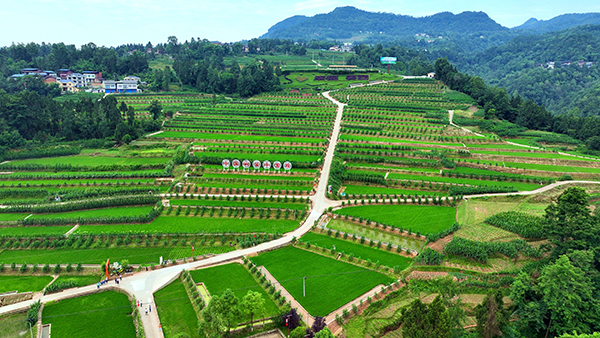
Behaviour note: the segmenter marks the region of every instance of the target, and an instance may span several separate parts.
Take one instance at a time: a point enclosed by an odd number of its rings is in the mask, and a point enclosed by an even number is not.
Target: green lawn
[[[136,333],[131,314],[133,310],[127,296],[114,291],[106,291],[100,293],[48,303],[44,307],[42,317],[43,324],[51,324],[52,337],[71,337],[102,338],[108,335],[112,337],[135,337]]]
[[[316,138],[308,138],[280,136],[249,135],[231,134],[217,134],[213,133],[191,132],[167,131],[151,136],[154,138],[171,138],[204,139],[214,139],[234,141],[258,141],[263,142],[267,141],[276,142],[284,142],[319,143],[325,141],[324,139]]]
[[[134,207],[115,207],[99,209],[74,211],[67,212],[44,214],[34,214],[31,218],[35,219],[58,218],[91,218],[100,217],[123,216],[136,216],[140,215],[147,214],[153,209],[153,206],[138,206]]]
[[[77,283],[77,287],[81,287],[93,284],[95,284],[104,279],[104,276],[94,275],[72,276],[61,275],[60,277],[55,280],[53,284],[60,282],[73,281]]]
[[[425,245],[425,241],[414,239],[397,234],[384,231],[380,228],[370,228],[353,223],[337,219],[328,221],[327,228],[334,230],[338,230],[350,234],[354,234],[358,237],[364,237],[376,241],[382,241],[388,243],[388,242],[399,246],[420,252]]]
[[[188,257],[210,253],[222,253],[232,251],[234,248],[227,246],[204,247],[196,246],[193,254],[189,246],[183,247],[179,246],[169,247],[164,247],[119,248],[75,249],[35,250],[5,250],[0,253],[0,263],[9,264],[13,262],[19,263],[26,262],[29,264],[44,264],[48,263],[53,265],[58,263],[62,264],[73,263],[94,264],[104,262],[107,258],[113,261],[118,261],[126,259],[132,264],[137,264],[158,263],[160,255],[165,259],[171,259]]]
[[[157,181],[154,179],[144,179],[138,178],[128,179],[121,178],[117,179],[59,179],[53,180],[49,179],[37,180],[0,180],[0,186],[11,187],[23,187],[39,185],[51,186],[74,185],[90,185],[92,188],[95,184],[114,185],[119,184],[123,185],[132,183],[137,185],[138,183],[145,184],[153,184]]]
[[[25,292],[35,292],[43,290],[46,285],[47,285],[52,281],[53,277],[49,276],[34,276],[24,275],[22,276],[0,276],[0,293],[12,291]],[[10,270],[10,267],[8,265],[4,268]]]
[[[447,192],[434,191],[430,191],[410,190],[405,188],[401,189],[385,187],[372,186],[352,185],[345,185],[347,188],[343,191],[347,194],[389,194],[391,195],[396,194],[398,195],[403,194],[408,195],[412,195],[416,194],[420,196],[426,195],[427,196],[447,196]]]
[[[360,217],[392,226],[401,227],[407,230],[410,229],[414,232],[420,231],[422,235],[426,235],[444,230],[450,227],[455,221],[456,210],[452,207],[430,206],[408,205],[370,205],[364,206],[348,207],[334,211],[336,214]]]
[[[36,333],[37,333],[36,326],[32,327],[31,333],[29,326],[26,322],[27,313],[26,311],[17,313],[0,316],[0,338],[30,337],[30,335],[37,338]]]
[[[350,236],[349,240],[344,240],[340,238],[335,238],[325,235],[310,232],[301,237],[301,242],[309,242],[320,247],[331,248],[335,246],[337,252],[342,252],[347,255],[352,254],[365,260],[369,259],[374,263],[379,262],[379,263],[388,267],[393,267],[398,266],[402,270],[406,268],[410,265],[411,259],[405,257],[398,254],[387,251],[384,248],[380,249],[366,245],[361,245],[359,241],[353,243]]]
[[[317,160],[323,156],[317,155],[301,155],[279,154],[273,154],[265,153],[267,154],[251,153],[225,153],[209,152],[205,153],[199,152],[194,153],[201,158],[204,155],[210,157],[220,157],[224,158],[233,159],[237,158],[241,160],[246,158],[252,161],[254,160],[258,160],[262,161],[267,160],[273,161],[278,160],[283,163],[284,161],[307,162],[313,162]]]
[[[255,314],[254,319],[262,317],[270,317],[278,314],[278,308],[266,292],[256,281],[248,271],[242,265],[235,263],[203,269],[190,271],[193,278],[196,283],[203,282],[211,295],[220,295],[227,289],[231,289],[240,300],[250,291],[258,292],[264,300],[264,312]],[[239,322],[244,322],[250,320],[249,316],[244,315]]]
[[[461,184],[466,184],[476,186],[489,186],[512,187],[518,190],[523,191],[535,190],[542,186],[538,184],[504,181],[482,180],[461,178],[434,176],[426,176],[394,173],[390,173],[387,179],[410,180],[414,181],[437,182]]]
[[[384,137],[370,136],[350,134],[340,134],[340,140],[345,141],[362,141],[385,142],[397,143],[416,144],[442,145],[448,146],[461,147],[464,146],[460,143],[442,143],[422,141],[417,141],[405,139],[386,138]]]
[[[47,164],[51,165],[56,164],[60,164],[64,165],[66,164],[84,166],[119,165],[158,164],[166,163],[172,158],[166,157],[147,158],[139,157],[121,157],[99,156],[77,155],[75,156],[54,157],[48,158],[43,158],[20,160],[16,160],[9,162],[12,164]]]
[[[307,204],[297,203],[292,203],[291,201],[286,203],[282,202],[270,202],[268,199],[262,202],[262,197],[258,202],[254,199],[251,201],[239,201],[239,199],[235,201],[203,199],[188,199],[170,199],[170,205],[195,206],[235,207],[258,208],[284,208],[296,210],[304,210]]]
[[[194,180],[196,186],[202,187],[221,188],[235,188],[258,189],[263,189],[280,190],[284,191],[288,190],[293,191],[310,191],[314,188],[310,182],[303,182],[302,181],[303,185],[284,185],[289,181],[284,181],[273,183],[245,183],[241,181],[233,182],[224,182],[208,181],[201,179]]]
[[[52,235],[62,235],[69,231],[73,226],[16,226],[14,227],[4,227],[0,228],[0,236],[14,236],[25,237],[29,236]]]
[[[0,213],[0,221],[14,221],[21,220],[31,214],[29,213]]]
[[[311,315],[325,316],[347,303],[353,300],[380,284],[391,283],[393,279],[377,272],[339,261],[300,249],[288,246],[277,250],[264,253],[251,259],[258,266],[264,265],[269,271]],[[306,277],[306,297],[303,296],[303,277]]]
[[[483,151],[477,150],[472,152],[475,154],[484,154],[497,155],[518,157],[531,158],[556,159],[567,160],[592,161],[596,162],[597,160],[582,158],[578,158],[571,156],[563,155],[554,153],[534,152],[504,152],[499,150],[497,151]]]
[[[187,217],[183,216],[160,216],[149,224],[123,224],[92,226],[80,226],[75,233],[80,234],[138,233],[198,233],[247,232],[285,233],[293,230],[299,226],[299,221],[291,220],[262,219],[256,218],[251,219],[247,218],[242,219],[225,217],[221,218],[197,217],[191,216]]]
[[[177,279],[154,294],[154,298],[164,334],[166,338],[170,338],[180,333],[186,333],[191,337],[198,337],[198,319],[192,304],[180,279]]]
[[[225,173],[220,173],[216,174],[205,174],[201,177],[206,178],[224,178],[247,179],[274,180],[287,181],[307,181],[311,182],[314,181],[314,177],[306,176],[300,176],[278,175],[257,175],[247,174]]]

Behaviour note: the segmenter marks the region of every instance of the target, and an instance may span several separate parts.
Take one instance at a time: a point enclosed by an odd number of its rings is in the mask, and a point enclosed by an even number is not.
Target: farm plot
[[[310,244],[325,248],[331,248],[335,247],[336,252],[342,252],[349,256],[351,254],[355,257],[359,257],[366,260],[381,264],[388,267],[398,267],[401,271],[410,265],[410,259],[391,252],[360,244],[349,240],[345,240],[311,232],[299,238],[301,242],[309,242]]]
[[[157,311],[166,337],[173,337],[182,333],[186,334],[190,337],[196,337],[198,329],[198,319],[194,309],[183,284],[180,278],[176,280],[155,293],[154,298],[156,303],[156,307],[155,311]]]
[[[217,254],[231,251],[236,248],[227,246],[203,247],[197,246],[193,253],[190,246],[176,246],[172,247],[133,247],[113,248],[75,249],[13,250],[5,250],[0,253],[0,261],[9,264],[12,262],[26,262],[29,264],[76,264],[80,263],[85,264],[96,264],[101,262],[109,256],[111,260],[118,261],[126,259],[132,264],[141,264],[158,263],[160,255],[165,259],[177,259],[211,253]]]
[[[136,330],[131,315],[133,310],[127,295],[113,291],[107,291],[86,296],[78,297],[45,304],[42,315],[42,324],[51,324],[52,336],[61,337],[105,337],[107,332],[113,332],[113,335],[117,335],[121,337],[136,337]]]
[[[358,238],[363,238],[377,242],[383,242],[390,243],[405,249],[409,249],[412,251],[420,252],[425,245],[424,241],[400,235],[399,233],[387,231],[381,229],[363,226],[358,224],[337,219],[332,219],[327,224],[327,229],[338,230],[348,234],[351,238],[353,234]]]
[[[11,291],[26,292],[35,292],[43,290],[45,286],[51,282],[53,278],[52,276],[0,276],[0,293],[3,293]]]
[[[80,234],[108,234],[121,233],[125,234],[130,233],[144,234],[163,233],[201,234],[222,233],[249,233],[253,232],[272,233],[286,233],[293,230],[298,227],[299,222],[294,220],[276,219],[264,219],[258,218],[258,212],[256,218],[250,218],[212,217],[190,216],[160,216],[152,222],[148,224],[124,224],[80,226],[75,233]]]
[[[371,206],[366,206],[348,207],[334,211],[335,214],[369,220],[400,228],[425,235],[437,233],[450,227],[455,221],[456,209],[451,207],[431,206],[405,205],[373,205]]]
[[[258,292],[263,298],[264,302],[263,312],[255,314],[254,319],[262,317],[270,317],[278,314],[278,307],[264,289],[258,283],[250,273],[242,266],[236,263],[233,263],[204,269],[189,271],[196,283],[203,282],[211,295],[221,295],[226,289],[231,289],[237,298],[241,300],[246,295],[248,291]],[[237,322],[243,322],[251,320],[249,316],[245,315]]]
[[[281,249],[261,254],[250,259],[258,266],[264,266],[311,315],[325,316],[345,304],[351,301],[380,284],[389,284],[393,279],[377,272],[335,260],[293,247],[286,247]],[[303,277],[306,277],[306,296],[303,296]]]

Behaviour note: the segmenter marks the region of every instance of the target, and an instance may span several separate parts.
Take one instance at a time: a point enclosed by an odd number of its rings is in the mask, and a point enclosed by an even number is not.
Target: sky
[[[477,0],[304,0],[297,1],[287,0],[97,0],[0,0],[0,46],[6,46],[12,43],[45,42],[63,42],[79,46],[91,42],[97,45],[112,46],[128,43],[166,42],[168,37],[174,35],[182,42],[192,37],[224,42],[231,42],[258,37],[266,32],[273,25],[293,15],[312,15],[329,12],[340,6],[353,6],[367,11],[392,13],[420,17],[446,11],[457,14],[464,11],[484,11],[497,22],[507,27],[517,26],[534,17],[540,20],[547,20],[564,13],[577,13],[600,12],[600,0],[579,0],[575,2],[554,0],[505,0],[501,1]]]

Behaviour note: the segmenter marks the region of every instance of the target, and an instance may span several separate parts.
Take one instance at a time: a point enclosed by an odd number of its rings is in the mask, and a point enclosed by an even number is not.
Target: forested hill
[[[505,88],[509,94],[518,94],[545,106],[554,113],[570,113],[587,115],[600,115],[600,101],[596,94],[600,87],[600,25],[595,26],[582,26],[558,32],[518,37],[501,46],[490,48],[469,58],[453,60],[460,70],[482,77],[487,83]]]
[[[514,27],[511,29],[516,31],[525,30],[531,33],[544,33],[562,30],[584,25],[595,25],[600,24],[600,13],[584,13],[580,14],[564,14],[548,20],[538,20],[533,17],[520,26]]]
[[[483,12],[465,12],[455,15],[448,12],[439,13],[428,17],[416,18],[411,16],[363,11],[354,7],[339,7],[329,13],[316,15],[311,17],[296,16],[285,20],[273,26],[262,38],[283,38],[297,40],[301,39],[309,41],[313,39],[323,40],[328,39],[348,39],[353,38],[360,41],[381,40],[389,41],[401,38],[416,38],[416,34],[428,35],[433,39],[455,34],[469,35],[473,34],[473,38],[481,39],[482,35],[499,32],[508,33],[509,29],[500,25]],[[429,38],[422,35],[421,39]]]

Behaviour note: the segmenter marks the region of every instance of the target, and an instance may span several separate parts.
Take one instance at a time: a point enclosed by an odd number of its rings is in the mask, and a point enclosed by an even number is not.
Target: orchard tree
[[[249,291],[243,298],[241,303],[241,307],[244,312],[250,316],[250,325],[252,325],[253,319],[255,314],[261,312],[264,308],[264,300],[260,294],[260,293],[253,291]]]
[[[160,117],[162,113],[162,106],[159,101],[155,100],[153,100],[150,105],[148,110],[150,114],[154,120],[158,120]]]
[[[554,246],[553,253],[554,258],[567,253],[572,250],[587,250],[600,247],[600,223],[596,217],[592,216],[588,207],[589,196],[582,187],[570,187],[558,197],[557,202],[547,207],[545,216],[546,224],[546,231],[551,242]]]

